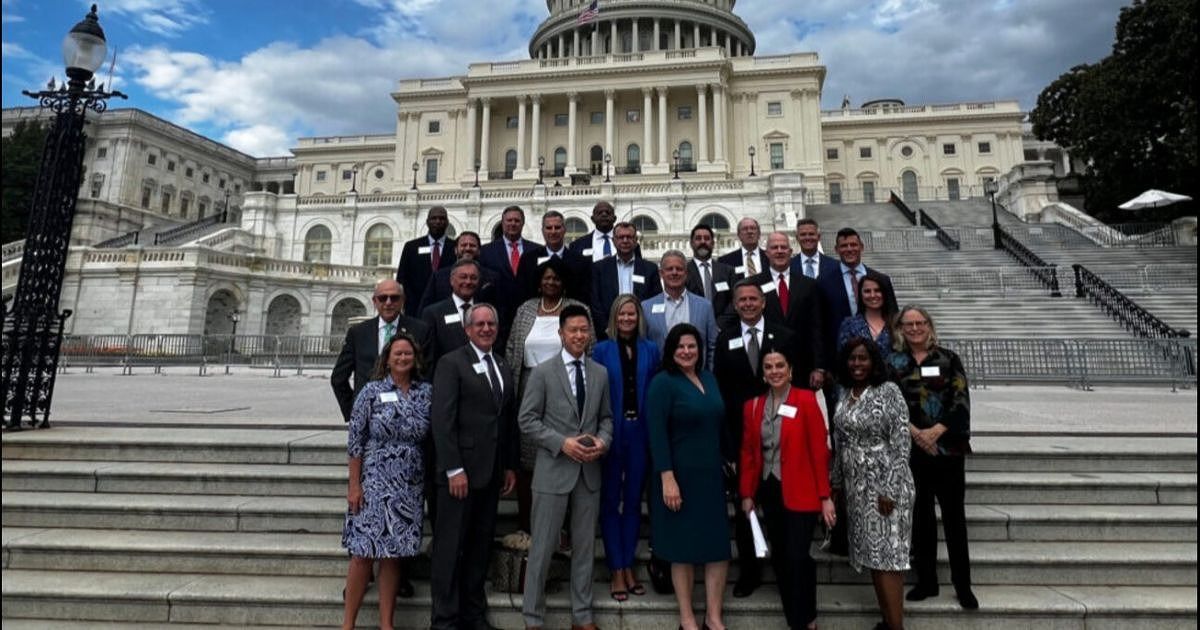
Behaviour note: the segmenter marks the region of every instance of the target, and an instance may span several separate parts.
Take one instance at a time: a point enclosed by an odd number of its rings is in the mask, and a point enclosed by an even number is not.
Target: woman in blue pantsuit
[[[645,423],[645,399],[651,379],[658,370],[660,358],[657,346],[645,338],[645,322],[640,303],[634,295],[624,294],[614,299],[607,327],[608,340],[595,345],[592,358],[605,367],[609,376],[610,397],[613,413],[613,442],[603,462],[603,481],[601,491],[601,527],[605,548],[607,564],[612,576],[610,593],[613,599],[620,602],[628,600],[629,594],[643,595],[646,589],[635,577],[633,566],[641,519],[641,501],[648,465],[648,441]]]

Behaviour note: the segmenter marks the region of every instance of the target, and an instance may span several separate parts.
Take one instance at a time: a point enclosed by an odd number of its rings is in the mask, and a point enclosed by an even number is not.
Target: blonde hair
[[[639,301],[633,294],[620,294],[614,300],[610,309],[609,318],[606,329],[606,333],[609,338],[614,340],[618,338],[619,334],[617,328],[617,320],[619,309],[627,303],[632,303],[635,307],[638,319],[637,338],[644,338],[646,334],[646,324],[643,310]]]
[[[919,305],[913,304],[909,304],[901,308],[895,317],[893,332],[893,346],[896,351],[901,352],[906,352],[910,350],[903,334],[903,327],[902,320],[906,313],[911,311],[916,312],[923,316],[927,322],[929,333],[929,337],[927,341],[925,350],[931,349],[938,344],[938,340],[936,328],[933,318],[925,308]]]

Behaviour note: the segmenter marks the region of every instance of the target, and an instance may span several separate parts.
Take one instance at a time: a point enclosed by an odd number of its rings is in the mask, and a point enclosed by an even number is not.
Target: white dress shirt
[[[616,255],[615,242],[613,238],[613,230],[606,233],[596,230],[592,230],[592,257],[593,261],[599,261],[605,259],[604,250],[605,236],[607,235],[607,241],[612,255]]]
[[[389,324],[393,326],[392,334],[394,335],[399,332],[398,317],[390,323],[385,321],[382,317],[378,317],[377,342],[377,354],[382,352],[384,346],[387,340],[387,328]]]
[[[812,278],[815,279],[819,277],[820,273],[820,252],[815,252],[810,256],[801,253],[801,272],[807,276],[808,274],[808,266],[811,260],[812,266]]]
[[[564,348],[560,355],[564,363],[567,374],[568,381],[571,388],[572,395],[577,396],[578,392],[575,369],[573,362],[579,360],[584,362],[582,367],[586,379],[586,355],[581,355],[578,359],[572,355]]]
[[[849,302],[851,315],[857,315],[857,297],[852,286],[849,275],[850,267],[844,263],[839,262],[839,266],[841,271],[844,288]],[[861,262],[854,268],[856,277],[860,282],[867,271],[866,267]]]
[[[637,258],[632,256],[628,262],[624,262],[620,258],[616,258],[616,266],[618,281],[618,292],[622,294],[634,294],[633,286],[634,264]]]

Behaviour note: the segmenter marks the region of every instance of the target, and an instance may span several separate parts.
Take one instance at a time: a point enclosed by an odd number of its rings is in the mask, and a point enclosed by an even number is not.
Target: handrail
[[[1185,338],[1191,336],[1187,329],[1175,329],[1136,303],[1120,291],[1081,264],[1073,264],[1077,297],[1086,298],[1115,319],[1127,330],[1140,337],[1153,338]]]
[[[2,256],[1,260],[4,262],[22,257],[25,243],[24,239],[18,240],[3,244],[2,251]]]
[[[137,245],[139,241],[140,230],[136,230],[114,237],[93,245],[96,248],[117,248],[124,247],[128,245]]]
[[[949,250],[958,251],[961,247],[961,243],[953,237],[934,220],[928,213],[921,209],[919,214],[920,224],[923,226],[936,231],[938,240]]]
[[[177,240],[181,237],[185,237],[199,232],[208,227],[225,222],[227,217],[227,210],[209,216],[190,223],[178,226],[155,234],[154,245],[169,244]]]
[[[889,203],[896,207],[913,225],[918,225],[918,221],[916,215],[899,196],[896,195],[895,191],[889,191]]]
[[[1050,264],[1025,246],[1002,227],[996,225],[1000,238],[1002,248],[1021,265],[1027,267],[1032,274],[1037,277],[1050,292],[1051,297],[1062,297],[1057,272],[1057,265]]]

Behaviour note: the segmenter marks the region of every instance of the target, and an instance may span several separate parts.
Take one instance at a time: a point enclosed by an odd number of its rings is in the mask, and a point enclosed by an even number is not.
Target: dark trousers
[[[848,527],[849,519],[846,504],[846,498],[844,493],[838,493],[835,503],[836,520],[834,526],[829,532],[829,541],[830,549],[843,555],[847,554],[848,542]],[[836,461],[835,454],[838,447],[834,431],[832,431],[834,414],[837,408],[840,389],[838,385],[828,385],[823,391],[825,397],[830,426],[829,434],[831,447],[831,454],[830,464],[834,466]]]
[[[502,474],[497,471],[488,485],[482,488],[470,488],[465,499],[457,499],[450,495],[448,486],[439,484],[437,504],[438,511],[433,538],[431,583],[432,605],[431,629],[436,630],[455,630],[483,625],[486,620],[487,607],[485,583],[491,547],[493,540]]]
[[[740,498],[736,491],[729,494],[732,498],[735,541],[739,571],[737,582],[761,582],[762,562],[755,554],[755,550],[752,531],[746,514],[742,511]]]
[[[788,510],[783,503],[781,482],[773,476],[760,483],[756,501],[763,508],[766,533],[769,545],[771,565],[776,575],[778,588],[788,627],[794,629],[803,628],[816,619],[816,565],[811,555],[812,533],[818,518],[819,512],[799,512]]]
[[[965,493],[965,456],[932,456],[914,446],[910,460],[916,490],[914,510],[912,540],[913,565],[918,585],[930,589],[937,588],[937,519],[935,511],[935,500],[940,507],[951,572],[951,580],[957,590],[969,589],[971,585],[969,553],[964,503]]]

